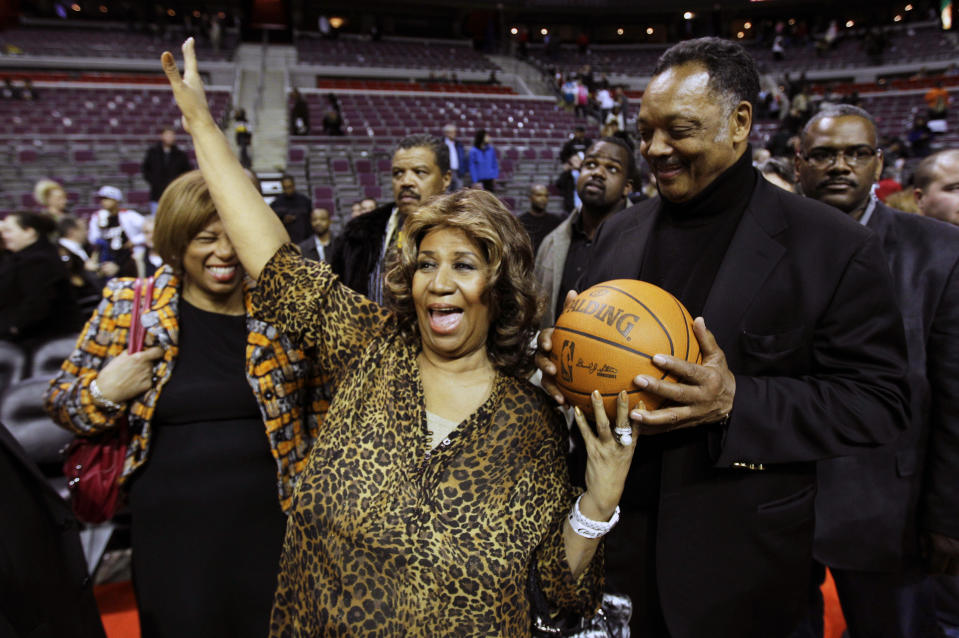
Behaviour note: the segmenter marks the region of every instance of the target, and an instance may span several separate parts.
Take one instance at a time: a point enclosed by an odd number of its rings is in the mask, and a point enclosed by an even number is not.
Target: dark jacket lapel
[[[785,253],[785,248],[773,238],[786,228],[787,224],[777,208],[776,193],[769,190],[777,188],[760,179],[733,237],[711,288],[703,313],[706,324],[721,345],[735,343],[738,334],[742,329],[741,320],[764,282]]]

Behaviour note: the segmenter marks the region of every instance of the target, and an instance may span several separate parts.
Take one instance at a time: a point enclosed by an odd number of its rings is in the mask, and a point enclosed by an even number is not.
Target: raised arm
[[[191,36],[182,45],[184,60],[184,73],[181,77],[172,53],[162,53],[162,64],[181,112],[184,129],[192,136],[198,164],[225,228],[247,273],[257,279],[263,267],[282,245],[290,240],[283,224],[258,193],[230,148],[225,137],[216,124],[208,106],[202,81],[198,73],[193,40]]]

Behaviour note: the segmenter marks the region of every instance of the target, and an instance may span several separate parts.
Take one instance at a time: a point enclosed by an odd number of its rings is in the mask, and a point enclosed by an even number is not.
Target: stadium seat
[[[27,360],[26,352],[17,345],[8,341],[0,341],[0,397],[6,389],[23,378],[26,372]]]
[[[49,379],[56,375],[65,359],[72,353],[76,346],[77,336],[70,336],[55,339],[48,341],[37,348],[33,352],[30,376],[36,378],[44,378]]]
[[[62,459],[61,451],[74,438],[71,433],[57,426],[46,413],[43,406],[43,397],[49,385],[49,379],[32,377],[20,381],[7,388],[0,403],[0,419],[24,448],[30,459],[37,463],[47,475],[56,475]]]

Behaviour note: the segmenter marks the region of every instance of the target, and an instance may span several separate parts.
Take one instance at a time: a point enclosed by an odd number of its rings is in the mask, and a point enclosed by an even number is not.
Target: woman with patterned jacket
[[[110,282],[99,305],[47,393],[47,408],[57,423],[80,435],[94,435],[117,425],[119,415],[127,415],[131,440],[122,477],[131,511],[134,580],[143,638],[196,635],[261,637],[266,634],[286,520],[299,472],[303,469],[329,402],[313,360],[273,326],[251,316],[251,289],[199,171],[191,171],[171,182],[159,201],[154,234],[155,246],[167,264],[157,271],[150,310],[143,315],[147,347],[140,354],[126,354],[135,280],[118,278]]]
[[[601,536],[612,527],[638,433],[629,427],[625,391],[618,400],[616,437],[597,393],[594,398],[595,433],[579,412],[576,420],[588,447],[587,490],[577,496],[567,472],[568,428],[545,394],[526,380],[532,367],[531,340],[543,302],[533,272],[532,248],[518,221],[490,192],[468,189],[428,201],[406,219],[402,244],[385,277],[387,308],[372,302],[342,284],[325,263],[306,260],[290,242],[284,227],[249,183],[209,112],[190,38],[184,45],[185,75],[182,79],[171,54],[163,53],[163,64],[218,209],[246,269],[258,281],[253,296],[254,314],[275,323],[315,355],[334,386],[334,398],[292,502],[270,628],[271,637],[529,637],[532,607],[526,582],[536,576],[548,608],[590,616],[598,609],[602,570]]]

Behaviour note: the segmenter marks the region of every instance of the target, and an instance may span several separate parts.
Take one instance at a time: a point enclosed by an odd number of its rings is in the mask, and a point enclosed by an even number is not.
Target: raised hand
[[[194,39],[190,37],[183,43],[182,48],[184,63],[184,74],[181,76],[173,55],[167,51],[162,54],[161,59],[162,66],[173,91],[174,97],[181,111],[184,130],[191,132],[193,127],[208,124],[215,124],[206,99],[203,83],[198,73]]]
[[[663,397],[670,402],[670,406],[651,411],[637,409],[630,412],[630,418],[639,424],[641,434],[655,434],[681,428],[722,421],[728,417],[733,407],[736,385],[734,376],[727,365],[724,353],[717,343],[714,336],[706,327],[703,319],[699,316],[694,323],[693,330],[700,345],[703,358],[702,364],[691,363],[677,358],[661,354],[655,355],[652,360],[657,367],[679,379],[679,382],[671,382],[648,375],[638,375],[634,380],[634,384],[641,389]]]

